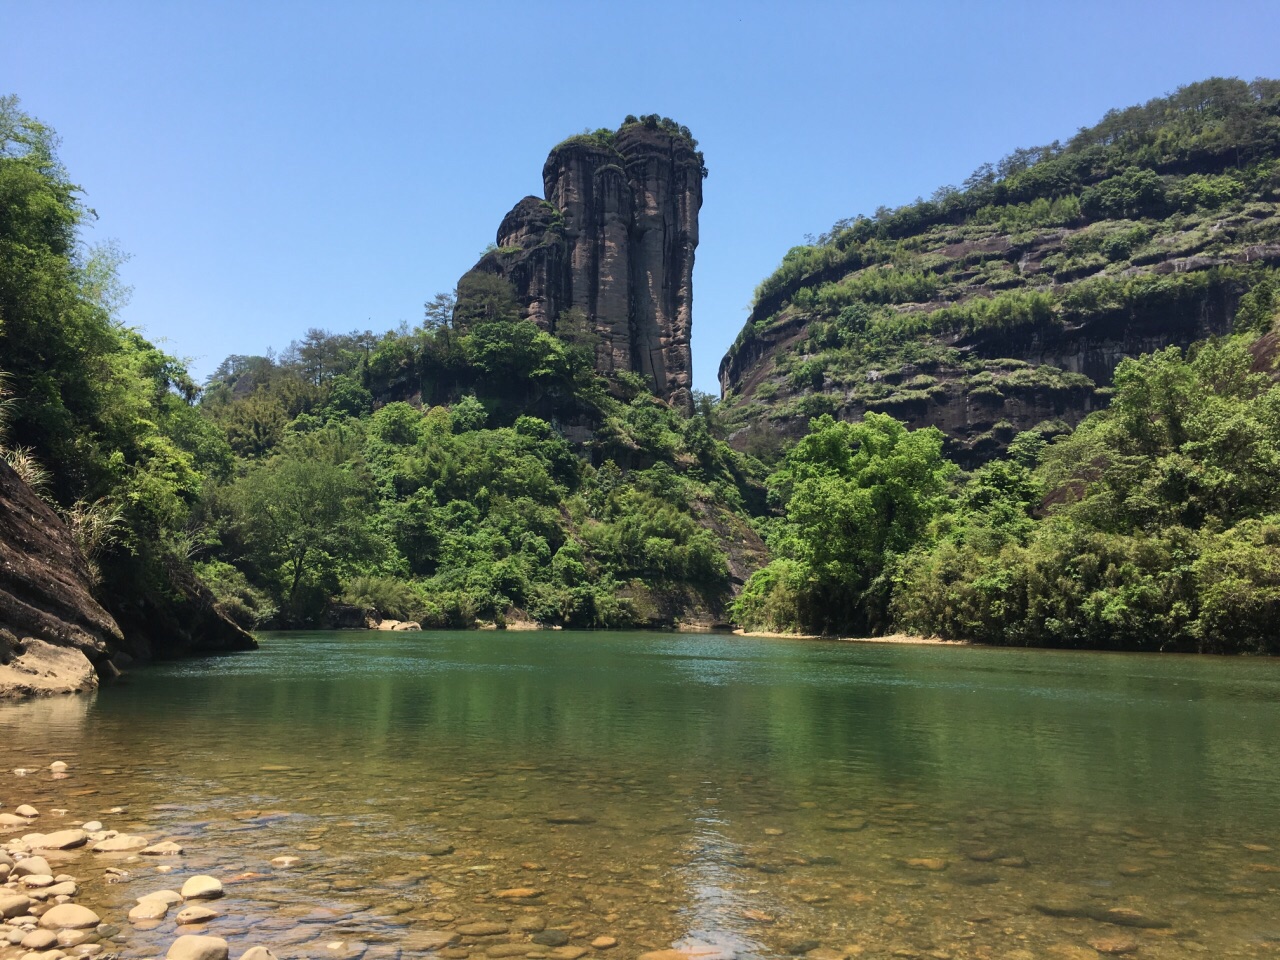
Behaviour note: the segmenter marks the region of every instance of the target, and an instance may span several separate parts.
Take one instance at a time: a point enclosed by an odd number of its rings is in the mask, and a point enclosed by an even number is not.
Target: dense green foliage
[[[705,518],[741,510],[752,489],[750,463],[713,437],[706,414],[687,419],[631,382],[610,386],[595,374],[584,351],[521,321],[464,303],[454,317],[472,316],[473,325],[390,333],[363,352],[360,335],[330,337],[314,331],[280,360],[233,358],[207,386],[204,408],[226,430],[241,459],[232,479],[210,491],[206,519],[219,534],[201,568],[240,615],[276,622],[316,622],[335,596],[382,614],[438,625],[463,626],[515,616],[582,627],[663,621],[663,596],[677,594],[680,608],[717,611],[727,592],[726,558]],[[319,383],[308,382],[309,358],[323,348],[336,357]],[[577,419],[592,426],[587,440],[575,447],[554,425]],[[368,406],[364,399],[394,392],[406,398]]]
[[[906,432],[899,423],[871,413],[859,426],[820,419],[769,480],[784,499],[786,516],[769,538],[778,558],[752,578],[737,605],[740,618],[750,626],[785,629],[856,631],[893,628],[998,644],[1235,652],[1280,652],[1280,388],[1272,374],[1254,370],[1275,363],[1264,342],[1238,337],[1202,345],[1189,360],[1175,348],[1120,364],[1112,404],[1051,444],[1031,433],[1013,441],[1008,456],[962,476],[943,494],[949,464],[940,458],[937,431]]]
[[[53,132],[22,112],[15,97],[0,99],[0,364],[10,396],[6,405],[8,458],[39,464],[46,480],[45,493],[69,522],[103,577],[102,592],[113,597],[116,610],[168,589],[170,561],[185,554],[189,520],[206,478],[225,475],[231,468],[231,453],[220,431],[193,406],[197,391],[181,364],[112,319],[125,294],[114,277],[118,255],[110,248],[86,251],[79,242],[78,226],[94,214],[78,201],[78,191],[58,161]]]
[[[816,244],[793,250],[759,293],[765,307],[743,336],[790,336],[791,347],[730,416],[753,423],[774,472],[725,444],[725,410],[703,395],[689,416],[654,398],[636,374],[598,375],[589,317],[568,310],[553,335],[522,319],[510,286],[479,270],[426,304],[422,324],[384,333],[309,331],[279,356],[229,356],[200,388],[179,363],[118,322],[117,251],[83,249],[77,228],[90,216],[57,159],[53,134],[7,99],[0,102],[0,449],[63,513],[101,574],[100,592],[114,611],[143,611],[194,569],[229,615],[247,626],[362,622],[366,615],[461,627],[520,619],[582,627],[721,620],[729,609],[745,627],[865,634],[900,629],[1003,644],[1268,652],[1280,651],[1280,397],[1276,369],[1280,282],[1264,251],[1280,236],[1280,102],[1275,84],[1213,81],[1105,119],[1067,144],[1020,152],[928,202],[843,224]],[[982,352],[983,339],[1108,321],[1118,316],[1177,317],[1229,303],[1236,335],[1123,361],[1106,391],[1080,374]],[[908,429],[960,377],[971,406],[1031,395],[1085,395],[1111,403],[1073,429],[1049,420],[1021,434],[1006,420],[992,424],[982,465],[957,466],[937,428]],[[761,415],[777,399],[812,422],[790,449]],[[732,604],[729,568],[757,570]],[[630,121],[689,135],[662,117]]]

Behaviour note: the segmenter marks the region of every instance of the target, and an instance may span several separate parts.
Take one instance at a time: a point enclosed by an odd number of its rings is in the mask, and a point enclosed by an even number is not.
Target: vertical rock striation
[[[640,121],[630,119],[617,131],[571,137],[552,150],[543,168],[544,198],[525,197],[504,218],[497,234],[498,249],[487,253],[472,270],[497,274],[511,283],[526,318],[555,334],[562,316],[571,309],[580,310],[595,338],[596,367],[605,376],[631,370],[649,378],[657,395],[686,408],[691,402],[692,275],[705,170],[703,159],[687,130],[669,121],[649,116]]]

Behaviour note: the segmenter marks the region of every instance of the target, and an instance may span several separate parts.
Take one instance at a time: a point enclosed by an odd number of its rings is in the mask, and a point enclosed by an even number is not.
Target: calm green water
[[[391,957],[417,933],[483,920],[565,929],[574,948],[607,934],[620,942],[604,956],[629,957],[678,944],[743,956],[778,956],[818,946],[815,956],[1092,957],[1091,941],[1133,941],[1142,957],[1272,956],[1280,951],[1280,662],[755,640],[734,637],[605,633],[344,633],[268,634],[259,653],[149,668],[91,698],[0,707],[0,765],[42,768],[54,757],[72,762],[71,779],[1,776],[0,801],[55,805],[189,848],[171,878],[156,877],[151,862],[133,861],[128,883],[91,886],[101,858],[69,866],[108,913],[193,871],[238,876],[210,929],[238,943],[274,943],[280,956]],[[175,933],[172,922],[123,934],[126,956],[153,956]],[[450,955],[494,956],[527,936],[465,937]],[[270,857],[298,855],[295,869],[272,870]],[[520,886],[537,892],[523,899],[494,895]]]

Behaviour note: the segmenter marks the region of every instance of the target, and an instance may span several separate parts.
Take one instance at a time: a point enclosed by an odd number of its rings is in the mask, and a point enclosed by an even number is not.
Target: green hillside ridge
[[[886,412],[915,426],[937,425],[945,432],[947,452],[972,466],[1000,453],[1021,429],[1060,432],[1107,403],[1113,370],[1122,358],[1230,332],[1242,296],[1280,265],[1280,81],[1212,79],[1108,116],[1064,143],[1015,151],[995,165],[984,164],[959,187],[942,187],[927,200],[838,223],[813,243],[791,249],[776,272],[759,284],[750,318],[720,366],[726,418],[739,448],[777,454],[776,434],[797,438],[810,418],[828,414],[855,421],[866,411]]]
[[[129,634],[177,635],[195,598],[248,626],[360,625],[383,617],[448,628],[533,622],[572,627],[738,625],[855,636],[902,630],[991,643],[1094,648],[1274,653],[1280,650],[1280,280],[1276,274],[1280,98],[1273,82],[1210,81],[1109,118],[1067,145],[1018,154],[941,199],[844,224],[819,243],[793,252],[759,292],[757,315],[724,364],[735,389],[723,403],[698,395],[690,413],[653,396],[638,373],[597,373],[595,333],[582,310],[565,310],[553,335],[524,319],[508,281],[476,272],[426,304],[421,324],[383,333],[309,331],[279,356],[231,356],[199,387],[181,364],[120,323],[116,251],[84,249],[78,228],[90,214],[57,158],[55,136],[8,97],[0,105],[0,454],[65,517],[97,574],[96,594]],[[1046,222],[1010,229],[1021,210]]]

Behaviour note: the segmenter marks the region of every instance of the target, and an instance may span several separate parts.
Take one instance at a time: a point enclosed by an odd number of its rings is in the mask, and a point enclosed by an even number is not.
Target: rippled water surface
[[[280,957],[406,958],[471,922],[492,921],[506,932],[461,938],[444,950],[448,958],[540,955],[567,960],[583,951],[619,959],[674,946],[713,956],[1072,958],[1123,949],[1143,957],[1273,956],[1280,951],[1280,664],[1264,661],[758,640],[731,637],[605,633],[342,633],[266,634],[260,653],[144,668],[94,696],[0,707],[0,801],[26,802],[186,846],[170,877],[156,876],[157,861],[112,859],[130,879],[107,886],[102,855],[82,853],[63,867],[86,884],[82,898],[120,921],[135,897],[201,871],[224,878],[228,893],[208,931],[231,939],[233,957],[248,943],[272,944]],[[150,930],[121,925],[125,956],[154,956],[176,934],[171,919]],[[43,768],[54,758],[71,763],[69,779],[8,774],[13,767]],[[301,858],[290,870],[269,865],[282,854]],[[617,947],[591,948],[597,936],[615,937]]]

